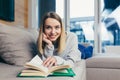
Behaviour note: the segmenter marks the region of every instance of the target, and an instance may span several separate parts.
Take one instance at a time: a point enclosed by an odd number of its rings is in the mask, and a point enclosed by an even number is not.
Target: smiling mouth
[[[52,37],[50,36],[51,39],[54,39],[55,37],[56,36]]]

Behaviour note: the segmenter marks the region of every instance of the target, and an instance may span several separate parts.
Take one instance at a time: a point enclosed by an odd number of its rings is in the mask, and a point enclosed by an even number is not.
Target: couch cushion
[[[82,60],[80,61],[76,63],[75,62],[75,67],[73,69],[76,75],[77,76],[71,77],[51,77],[41,78],[37,77],[36,78],[34,77],[35,78],[31,77],[33,78],[29,77],[21,78],[23,77],[19,78],[21,77],[15,77],[19,74],[17,73],[21,73],[19,72],[24,68],[20,66],[15,66],[2,63],[0,63],[0,73],[3,73],[0,75],[0,79],[3,80],[85,80],[86,76],[85,62],[86,61]]]
[[[120,69],[120,54],[112,53],[100,53],[98,54],[93,56],[93,57],[86,60],[86,67],[89,68],[105,68],[110,69],[108,68],[116,69]]]
[[[15,27],[13,27],[5,25],[0,25],[0,57],[7,63],[17,65],[24,65],[26,61],[28,61],[32,58],[35,53],[36,55],[37,50],[36,46],[36,42],[37,38],[31,33],[28,30]]]

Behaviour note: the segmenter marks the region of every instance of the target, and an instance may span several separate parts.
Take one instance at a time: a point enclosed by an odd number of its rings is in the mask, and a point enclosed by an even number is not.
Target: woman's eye
[[[44,27],[47,29],[51,29],[51,27],[49,26]]]
[[[59,26],[54,27],[57,29],[58,29],[61,27]]]

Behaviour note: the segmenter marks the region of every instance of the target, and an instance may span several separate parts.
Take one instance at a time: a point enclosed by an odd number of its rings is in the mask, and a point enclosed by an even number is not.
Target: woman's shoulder
[[[78,36],[74,33],[72,32],[66,32],[67,36],[67,38],[70,37],[68,38],[73,37],[71,38],[76,37]]]
[[[75,33],[71,32],[66,32],[67,36],[66,37],[66,46],[68,47],[69,45],[69,48],[71,44],[72,45],[76,44],[77,41],[78,43],[77,35]]]

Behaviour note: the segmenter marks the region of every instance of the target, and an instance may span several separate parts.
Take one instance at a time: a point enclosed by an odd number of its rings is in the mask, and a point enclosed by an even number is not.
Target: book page
[[[37,54],[31,61],[26,63],[25,67],[27,68],[31,68],[39,70],[46,73],[48,72],[48,68],[43,66],[42,64],[43,62],[39,56]]]
[[[31,64],[35,64],[33,63],[41,65],[43,62],[39,56],[37,54],[30,62]]]
[[[50,73],[57,70],[68,68],[70,68],[70,65],[60,65],[58,66],[54,66],[49,69],[49,73]]]
[[[21,76],[48,76],[48,74],[43,73],[39,72],[33,73],[35,72],[31,73],[33,72],[29,73],[24,73],[24,72],[19,75]]]

